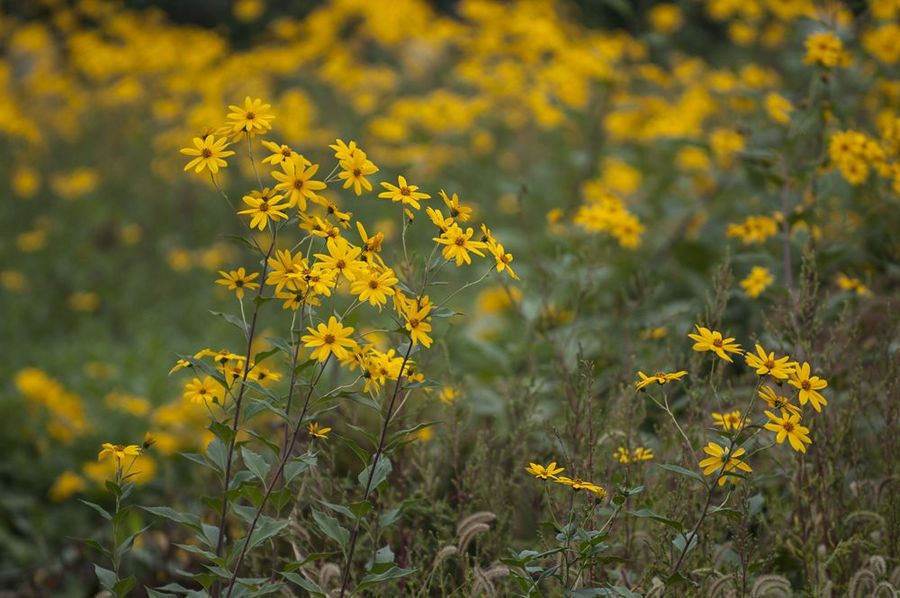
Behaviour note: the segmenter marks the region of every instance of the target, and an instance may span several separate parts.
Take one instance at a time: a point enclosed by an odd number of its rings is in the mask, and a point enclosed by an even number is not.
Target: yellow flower
[[[122,445],[107,443],[103,443],[100,451],[98,454],[98,461],[102,460],[108,457],[114,458],[118,467],[124,459],[129,456],[137,457],[141,452],[139,445]]]
[[[289,207],[285,204],[278,203],[283,199],[283,195],[275,195],[267,188],[260,191],[254,191],[249,195],[242,196],[244,203],[250,207],[246,209],[238,211],[238,215],[251,215],[250,228],[257,228],[261,231],[265,229],[268,224],[269,220],[275,221],[288,218],[287,214],[281,211]]]
[[[306,165],[311,165],[311,163],[300,155],[289,146],[282,144],[280,145],[272,141],[262,140],[262,145],[272,153],[261,161],[275,166],[289,160],[293,160],[302,162]]]
[[[450,198],[442,189],[439,193],[448,209],[449,209],[451,218],[459,221],[460,222],[467,222],[470,218],[472,214],[472,208],[461,204],[458,196],[455,192]]]
[[[195,377],[185,385],[182,397],[189,402],[197,404],[205,404],[211,401],[216,402],[221,402],[223,395],[223,390],[220,384],[212,377],[207,376],[202,380]]]
[[[639,462],[653,459],[655,456],[652,450],[647,448],[642,447],[638,447],[634,449],[632,457],[634,461]]]
[[[413,345],[422,344],[425,348],[429,348],[433,341],[429,334],[433,328],[429,322],[432,307],[429,302],[420,307],[416,301],[402,304],[401,312],[406,321],[405,327],[410,334],[410,338]],[[396,298],[401,295],[398,293],[393,296]]]
[[[774,352],[767,353],[763,347],[757,343],[755,346],[756,350],[756,355],[748,351],[745,355],[745,359],[748,366],[756,369],[756,374],[760,376],[769,375],[778,380],[786,380],[797,365],[797,363],[790,360],[789,356],[780,357],[776,359]]]
[[[642,390],[647,386],[655,382],[662,385],[672,381],[677,381],[687,375],[688,371],[681,371],[669,373],[657,372],[650,376],[645,375],[641,370],[638,373],[640,379],[635,384],[636,390]]]
[[[263,0],[236,0],[232,8],[232,12],[236,19],[242,22],[247,23],[257,20],[263,14],[265,7]]]
[[[767,268],[759,266],[754,266],[748,276],[741,281],[740,285],[749,297],[754,298],[758,297],[767,287],[771,285],[774,280],[770,272]]]
[[[623,464],[627,464],[631,462],[631,454],[629,450],[624,447],[620,446],[612,455],[619,463]]]
[[[319,261],[316,265],[324,269],[333,271],[344,276],[350,281],[354,281],[365,272],[366,263],[358,259],[362,252],[361,248],[353,246],[343,238],[329,238],[325,245],[329,254],[314,254]]]
[[[408,184],[404,176],[398,176],[398,186],[385,182],[380,183],[386,191],[378,194],[379,198],[389,199],[395,202],[401,202],[402,204],[410,206],[417,210],[421,207],[419,201],[432,197],[425,193],[418,191],[419,187],[414,185]]]
[[[229,272],[223,271],[218,272],[223,278],[216,280],[216,283],[234,291],[238,299],[243,299],[245,289],[253,290],[259,287],[259,283],[252,282],[260,275],[257,273],[247,274],[243,267],[239,267],[237,270],[233,270]]]
[[[737,237],[741,239],[742,243],[746,245],[763,243],[770,237],[778,233],[778,220],[772,217],[761,215],[759,216],[749,216],[741,223],[733,223],[729,224],[726,230],[726,236],[730,238]]]
[[[460,391],[452,386],[447,386],[442,388],[438,395],[438,399],[445,404],[452,404],[460,395]]]
[[[817,376],[810,376],[810,364],[805,362],[800,366],[795,368],[791,373],[791,377],[789,383],[799,389],[798,399],[801,405],[806,405],[807,401],[811,403],[816,412],[820,412],[822,406],[827,405],[827,401],[818,391],[827,387],[827,381]]]
[[[371,305],[381,307],[387,303],[387,298],[395,293],[393,286],[399,282],[392,269],[388,268],[381,271],[375,268],[370,267],[367,273],[357,278],[351,285],[351,293],[357,296],[360,302],[368,301]]]
[[[264,104],[262,100],[258,98],[252,100],[248,95],[244,101],[244,106],[229,105],[230,112],[226,117],[230,122],[226,126],[227,133],[236,136],[246,133],[252,136],[264,133],[271,129],[270,121],[276,117],[266,112],[271,108],[271,104]]]
[[[334,157],[339,161],[350,160],[358,150],[356,142],[352,140],[347,145],[342,139],[337,139],[335,144],[328,146],[335,151]]]
[[[665,35],[669,35],[675,32],[682,26],[683,20],[683,16],[680,8],[674,4],[658,4],[649,11],[648,18],[651,26],[655,32]]]
[[[501,272],[506,271],[509,276],[515,280],[520,280],[518,275],[513,270],[510,265],[514,258],[511,253],[506,253],[503,245],[495,241],[493,242],[488,242],[487,245],[488,249],[495,258],[496,262],[496,271]]]
[[[361,239],[364,256],[367,262],[371,262],[375,255],[376,254],[381,252],[383,242],[385,237],[384,233],[379,232],[371,236],[369,236],[362,222],[358,221],[356,223],[357,229]]]
[[[331,316],[327,324],[319,323],[316,329],[307,326],[310,333],[301,337],[305,347],[313,349],[310,357],[324,363],[332,354],[338,359],[345,359],[357,346],[356,341],[350,338],[355,328],[342,326],[335,316]]]
[[[711,330],[695,324],[698,334],[688,334],[688,337],[696,341],[692,348],[697,352],[711,351],[716,353],[719,357],[731,363],[733,362],[728,352],[741,354],[743,352],[739,345],[733,342],[735,339],[731,337],[724,338],[720,332]]]
[[[790,121],[790,114],[793,110],[793,106],[788,99],[775,92],[770,92],[765,96],[764,103],[765,108],[768,115],[772,120],[779,124],[788,124]]]
[[[208,135],[203,138],[197,137],[193,138],[194,148],[184,148],[180,150],[182,154],[195,157],[184,166],[184,171],[194,168],[196,173],[200,173],[205,167],[212,173],[217,173],[219,169],[227,167],[227,163],[223,158],[233,155],[234,151],[224,150],[228,145],[226,138],[215,139],[213,135]]]
[[[445,217],[441,211],[426,206],[426,212],[432,222],[442,234],[453,224],[453,218]]]
[[[605,489],[591,482],[583,480],[579,478],[571,478],[564,476],[554,477],[555,482],[571,487],[574,491],[583,490],[587,490],[597,495],[600,499],[607,495]]]
[[[58,476],[54,482],[48,493],[51,500],[55,502],[60,502],[65,500],[72,495],[83,491],[86,486],[85,480],[73,471],[67,470]]]
[[[18,292],[24,290],[28,285],[28,281],[24,274],[17,270],[3,270],[0,274],[0,283],[6,290]]]
[[[461,266],[463,263],[471,264],[470,252],[482,257],[485,255],[480,251],[486,247],[486,244],[479,241],[472,241],[471,238],[474,233],[473,229],[469,228],[464,231],[459,226],[454,223],[444,232],[437,238],[433,238],[434,241],[443,245],[442,254],[446,260],[455,260],[457,266]]]
[[[791,446],[794,450],[802,453],[806,453],[806,445],[811,444],[811,440],[808,435],[809,429],[800,425],[800,414],[792,414],[782,410],[780,418],[769,411],[765,411],[766,416],[770,419],[769,423],[765,424],[764,428],[776,433],[776,441],[779,445],[787,438]]]
[[[316,191],[326,189],[326,183],[311,179],[318,171],[319,165],[307,166],[301,158],[285,160],[280,164],[283,172],[273,171],[270,175],[280,182],[274,186],[288,194],[288,202],[287,207],[293,207],[298,206],[300,211],[305,211],[307,207],[307,200],[314,201],[320,201]]]
[[[804,62],[808,64],[815,64],[826,67],[845,66],[849,65],[849,56],[844,49],[842,41],[832,32],[816,32],[808,36],[805,41],[806,53]]]
[[[547,467],[534,463],[529,463],[529,467],[526,468],[526,471],[538,479],[556,479],[557,475],[565,470],[566,468],[558,467],[556,462],[551,462]]]
[[[735,410],[727,413],[719,413],[713,412],[711,415],[716,424],[726,431],[737,431],[743,428],[744,423],[740,411]]]
[[[736,155],[746,147],[745,139],[743,135],[737,131],[727,128],[717,128],[711,133],[709,141],[712,151],[719,165],[723,168],[729,168],[733,166]]]
[[[308,432],[312,437],[322,439],[328,439],[328,433],[332,431],[332,428],[328,427],[324,427],[320,428],[318,423],[312,421],[307,428]]]
[[[277,250],[274,257],[268,259],[269,271],[266,278],[266,284],[275,286],[276,292],[280,291],[285,287],[294,290],[303,290],[305,286],[303,279],[303,274],[308,268],[301,249],[292,255],[290,250]]]
[[[659,326],[661,327],[649,328],[641,331],[640,338],[644,340],[658,340],[662,339],[666,337],[668,333],[668,328],[665,326]]]
[[[739,448],[731,452],[726,448],[719,445],[714,442],[710,441],[703,451],[711,456],[699,462],[699,466],[702,468],[704,475],[709,475],[715,472],[721,472],[720,476],[718,480],[718,485],[724,485],[726,479],[731,478],[731,482],[737,482],[739,478],[726,475],[730,472],[738,470],[748,473],[752,472],[751,467],[739,459],[746,453],[745,449]]]
[[[356,148],[349,157],[340,161],[340,165],[342,172],[338,174],[339,178],[344,180],[343,189],[353,187],[354,191],[357,196],[361,195],[363,190],[372,191],[372,184],[366,177],[379,171],[379,169],[367,157],[365,153],[361,149]]]
[[[799,414],[801,409],[797,406],[792,404],[788,398],[778,395],[769,386],[762,386],[758,392],[758,396],[764,400],[770,408],[784,410],[794,414]]]
[[[836,283],[842,290],[855,292],[860,296],[871,296],[871,290],[863,283],[859,280],[848,276],[840,272],[836,278]]]

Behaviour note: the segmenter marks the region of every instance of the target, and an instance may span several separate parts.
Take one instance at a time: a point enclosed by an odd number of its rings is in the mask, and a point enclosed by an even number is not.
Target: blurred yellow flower
[[[754,298],[758,297],[763,291],[771,285],[774,280],[770,272],[767,268],[759,266],[754,266],[751,270],[747,277],[740,281],[740,285],[749,297]]]
[[[318,423],[313,422],[308,425],[307,430],[310,435],[315,438],[324,439],[328,439],[328,434],[333,429],[329,427],[320,427]]]
[[[55,480],[48,493],[49,498],[55,502],[62,502],[74,494],[81,492],[85,489],[86,485],[85,480],[75,472],[70,470],[66,470],[59,475]]]

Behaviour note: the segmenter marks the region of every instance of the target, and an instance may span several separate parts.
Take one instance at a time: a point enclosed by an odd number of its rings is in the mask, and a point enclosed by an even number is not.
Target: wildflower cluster
[[[337,437],[362,459],[360,510],[386,484],[391,468],[390,457],[407,431],[388,436],[388,428],[417,389],[431,387],[420,368],[419,353],[435,342],[434,318],[446,318],[454,313],[445,306],[458,292],[481,281],[494,271],[518,280],[510,265],[513,258],[484,224],[478,237],[468,223],[474,211],[457,196],[439,191],[444,206],[427,206],[428,225],[436,228],[428,254],[411,251],[407,238],[417,226],[416,215],[432,197],[400,175],[396,185],[385,181],[378,197],[399,204],[402,253],[393,267],[387,260],[384,231],[373,231],[339,206],[327,185],[340,182],[358,196],[374,191],[371,177],[379,171],[356,141],[337,140],[331,147],[337,164],[325,178],[319,178],[319,166],[286,144],[259,137],[272,135],[270,105],[248,97],[242,107],[234,104],[218,134],[195,139],[196,150],[188,147],[182,152],[193,157],[185,169],[207,174],[223,198],[232,205],[219,177],[227,166],[232,144],[245,144],[258,187],[242,198],[247,207],[235,211],[252,233],[239,241],[254,251],[256,265],[220,271],[218,280],[237,300],[241,315],[219,314],[244,334],[245,352],[203,350],[179,359],[170,373],[189,370],[194,374],[184,385],[183,402],[205,408],[211,421],[207,427],[213,436],[204,455],[192,459],[216,472],[222,486],[216,539],[200,538],[208,546],[202,555],[218,567],[216,576],[203,584],[229,597],[238,586],[278,587],[241,576],[249,551],[263,539],[271,539],[285,526],[277,519],[295,477],[316,466],[319,449],[311,443]],[[364,516],[333,504],[332,511],[351,515],[352,531],[313,508],[311,515],[323,536],[337,541],[346,556],[342,568],[341,595],[350,589]],[[352,416],[351,405],[338,399],[358,394],[368,399],[355,399],[381,416],[380,433],[371,435],[372,446],[357,445],[352,428],[343,429],[339,421]],[[473,265],[473,257],[489,262],[484,275],[437,300],[429,293],[430,287],[447,283],[439,279],[444,264]],[[264,305],[276,300],[289,315],[288,336],[259,338]],[[600,494],[602,489],[580,480],[557,479],[561,483]],[[321,388],[327,370],[335,380],[347,373],[347,380],[329,390]],[[277,355],[287,362],[287,374],[263,361]],[[253,146],[262,145],[272,153],[257,165]],[[246,526],[241,542],[229,532],[239,520]],[[284,428],[277,439],[262,432],[268,426]],[[391,564],[394,579],[412,571]],[[261,184],[266,175],[275,180],[270,188]],[[173,519],[169,511],[150,510]],[[267,165],[274,169],[267,174],[258,169]],[[368,576],[356,582],[369,586]],[[339,409],[340,419],[328,413]],[[288,570],[283,577],[296,581]]]

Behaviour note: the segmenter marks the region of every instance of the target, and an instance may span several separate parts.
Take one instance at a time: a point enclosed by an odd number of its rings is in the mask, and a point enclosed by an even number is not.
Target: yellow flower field
[[[900,0],[394,0],[385,3],[359,0],[35,0],[0,5],[1,307],[4,313],[0,429],[5,457],[0,472],[0,592],[15,596],[316,596],[729,597],[892,596],[900,592],[900,482],[894,456],[900,452]]]

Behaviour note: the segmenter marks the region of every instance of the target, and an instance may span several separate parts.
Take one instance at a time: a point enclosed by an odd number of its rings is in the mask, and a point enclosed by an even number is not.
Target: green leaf
[[[214,553],[195,545],[176,543],[174,545],[187,552],[201,556],[209,561],[216,562],[218,559]],[[220,561],[219,564],[223,564]]]
[[[108,549],[97,541],[92,539],[82,538],[75,538],[75,540],[87,546],[96,550],[105,556],[109,557],[110,553]]]
[[[290,572],[280,572],[281,576],[308,592],[312,595],[324,597],[326,596],[325,592],[314,582],[303,577],[296,573]]]
[[[208,429],[220,440],[225,444],[229,444],[234,436],[234,432],[230,426],[218,421],[214,421],[209,424]]]
[[[679,552],[688,552],[697,546],[699,539],[697,533],[687,534],[680,533],[673,539],[672,543]]]
[[[201,529],[201,524],[200,517],[194,514],[186,513],[182,513],[169,507],[151,507],[141,506],[140,508],[152,514],[190,527],[198,531]]]
[[[664,583],[667,586],[685,584],[696,586],[699,585],[685,576],[680,572],[675,572],[667,578]]]
[[[275,510],[276,513],[280,513],[282,509],[296,497],[296,493],[287,487],[283,487],[278,490],[270,493],[269,502]]]
[[[696,471],[690,470],[680,466],[672,464],[657,464],[657,467],[673,472],[700,482],[700,483],[705,485],[705,481],[701,474]]]
[[[257,253],[261,250],[248,239],[242,236],[238,235],[232,235],[223,235],[223,238],[237,244],[246,246],[252,250]]]
[[[375,585],[405,577],[413,573],[416,569],[408,569],[400,568],[396,566],[386,571],[378,574],[368,574],[362,578],[355,591],[358,592]]]
[[[742,518],[743,514],[738,510],[724,507],[720,508],[712,508],[708,511],[710,516],[718,514],[724,515],[731,518],[738,520]]]
[[[434,421],[432,422],[421,423],[412,427],[395,432],[390,435],[386,445],[386,450],[393,447],[396,444],[408,442],[415,440],[414,434],[419,431],[435,425],[441,422]]]
[[[311,367],[317,363],[317,360],[308,360],[298,365],[294,369],[294,375],[298,375],[307,369]]]
[[[244,323],[242,319],[234,315],[226,313],[218,312],[210,310],[210,312],[212,315],[220,317],[226,320],[226,321],[239,329],[246,335],[247,332]]]
[[[253,360],[253,365],[257,366],[266,359],[279,352],[281,348],[276,346],[272,349],[266,351],[262,351],[254,355]]]
[[[679,533],[683,533],[683,527],[681,523],[658,514],[648,509],[642,509],[635,511],[626,511],[629,515],[640,518],[648,518],[657,521],[674,529]]]
[[[327,507],[333,511],[339,513],[348,517],[353,520],[357,519],[356,514],[349,508],[343,505],[336,504],[332,503],[322,500],[318,500],[319,503]]]
[[[117,582],[116,582],[111,591],[117,596],[127,596],[130,591],[135,587],[137,580],[134,576],[130,576]]]
[[[189,460],[210,469],[215,469],[212,463],[208,460],[202,455],[198,453],[185,453],[181,452],[180,455]]]
[[[241,447],[242,458],[246,466],[254,475],[258,479],[265,484],[271,467],[262,456],[245,447]]]
[[[331,551],[327,552],[319,552],[311,553],[305,557],[302,561],[300,561],[286,565],[286,570],[290,571],[294,571],[298,570],[307,564],[326,558],[327,558],[341,554],[336,551]]]
[[[285,528],[289,525],[290,521],[286,519],[284,520],[278,520],[266,517],[260,519],[260,522],[254,532],[251,540],[249,544],[248,550],[252,549],[263,542],[277,535]]]
[[[106,489],[113,495],[118,497],[122,495],[122,488],[118,484],[111,480],[106,480],[105,485]]]
[[[116,574],[112,571],[104,568],[99,565],[95,564],[94,567],[96,575],[102,587],[107,590],[113,592],[113,589],[118,580]]]
[[[110,521],[112,520],[112,515],[99,505],[98,504],[81,499],[78,500],[96,511],[107,520]]]
[[[351,438],[332,432],[331,436],[335,437],[349,448],[360,460],[363,465],[366,465],[369,461],[371,457],[370,453],[361,447]]]
[[[395,507],[381,513],[378,518],[379,525],[383,528],[389,527],[398,521],[403,510],[407,507],[416,503],[416,499],[406,499]]]
[[[389,545],[385,545],[377,550],[369,568],[369,573],[374,574],[384,573],[394,567],[394,562],[395,556]]]
[[[372,466],[367,466],[358,476],[358,480],[360,484],[364,489],[368,487],[370,492],[375,490],[383,482],[384,482],[392,470],[392,465],[390,459],[382,455],[374,467],[374,471],[371,475],[371,483],[369,483],[370,470],[372,470]]]
[[[300,474],[317,464],[317,457],[313,454],[308,453],[293,458],[285,464],[283,471],[283,475],[286,485],[292,481]]]
[[[346,548],[350,537],[350,532],[339,524],[338,520],[313,508],[312,513],[313,519],[320,531],[328,537],[335,541],[344,549]]]
[[[226,467],[227,455],[227,449],[224,443],[217,438],[211,441],[207,446],[207,456],[215,467],[219,473],[224,473]]]
[[[133,544],[135,538],[147,530],[151,526],[145,526],[145,527],[134,533],[126,537],[116,548],[116,552],[119,559],[121,559],[130,548]]]
[[[352,394],[347,397],[354,402],[371,409],[377,413],[381,413],[381,404],[376,401],[375,399],[368,395],[362,394]]]
[[[270,344],[279,349],[288,355],[293,355],[293,348],[287,339],[280,337],[266,337],[266,341]]]

